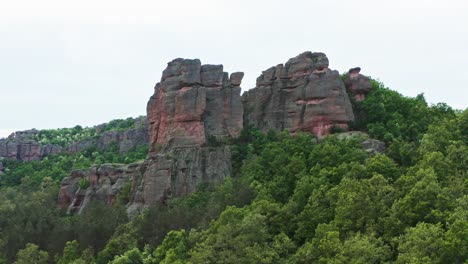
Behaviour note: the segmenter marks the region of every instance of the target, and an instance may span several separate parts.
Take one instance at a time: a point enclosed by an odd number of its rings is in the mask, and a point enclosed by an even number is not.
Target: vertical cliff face
[[[104,165],[92,168],[88,171],[74,172],[62,181],[62,186],[59,197],[59,203],[62,208],[68,207],[71,212],[80,212],[90,202],[94,200],[112,204],[125,184],[131,184],[131,195],[127,210],[130,216],[138,214],[143,209],[155,203],[164,203],[169,197],[186,195],[195,191],[200,184],[214,185],[220,183],[232,173],[230,147],[223,143],[228,138],[238,136],[244,125],[251,125],[265,132],[269,130],[287,130],[293,133],[300,131],[312,133],[319,137],[328,134],[334,126],[347,129],[347,123],[354,120],[352,108],[346,89],[362,100],[371,87],[370,79],[351,69],[345,80],[346,88],[338,72],[328,68],[329,62],[325,54],[306,52],[291,59],[285,64],[281,64],[264,71],[257,81],[256,87],[240,96],[243,73],[239,72],[229,75],[223,71],[223,65],[202,65],[200,60],[178,59],[169,62],[147,105],[147,135],[140,131],[132,131],[122,135],[104,133],[96,143],[105,146],[107,142],[132,142],[149,141],[150,149],[147,159],[143,162],[129,165]],[[90,186],[83,190],[78,187],[81,179],[88,181]],[[373,149],[375,144],[369,142],[368,149]]]
[[[147,106],[150,142],[150,151],[141,179],[136,179],[136,190],[131,204],[128,210],[130,214],[134,214],[149,205],[159,202],[164,202],[168,197],[185,195],[195,191],[200,184],[214,184],[218,183],[231,174],[231,158],[229,146],[210,146],[209,141],[222,141],[230,137],[235,137],[239,135],[243,125],[243,114],[240,94],[241,90],[240,85],[244,73],[234,73],[229,76],[223,69],[223,65],[202,65],[200,60],[174,59],[164,71],[160,82],[156,85],[154,94],[150,99]]]
[[[52,155],[58,153],[62,151],[62,147],[57,145],[50,144],[42,145],[35,141],[34,137],[38,132],[37,130],[31,129],[33,130],[19,131],[11,135],[7,138],[0,139],[0,157],[8,158],[13,159],[24,161],[29,161],[38,160],[42,159],[45,155]]]
[[[312,133],[318,136],[326,135],[334,125],[347,130],[347,123],[354,120],[352,108],[343,83],[338,72],[328,68],[329,62],[325,54],[320,53],[305,52],[287,61],[285,65],[281,64],[270,68],[263,72],[257,79],[256,87],[243,94],[244,116],[244,124],[254,126],[265,132],[269,130],[289,130],[290,132],[303,131]]]
[[[210,137],[220,138],[239,135],[242,125],[242,109],[240,97],[240,82],[242,78],[242,73],[233,73],[229,79],[222,65],[201,65],[200,60],[176,59],[169,63],[162,76],[161,82],[156,85],[154,94],[150,99],[147,106],[151,150],[152,154],[163,149],[168,149],[180,147],[191,147],[204,145]]]
[[[114,203],[117,195],[126,183],[131,185],[131,195],[128,210],[130,216],[137,214],[143,209],[155,203],[164,203],[170,196],[181,196],[194,192],[200,184],[215,185],[231,175],[231,154],[229,146],[222,143],[228,138],[239,136],[243,126],[243,112],[240,94],[241,90],[240,85],[244,74],[239,72],[229,75],[223,71],[223,65],[202,65],[200,60],[175,59],[168,64],[147,105],[147,119],[150,150],[147,158],[144,162],[128,165],[105,165],[94,167],[87,171],[76,171],[62,181],[59,197],[59,207],[68,208],[70,212],[81,212],[91,201],[98,201],[108,204]],[[96,143],[106,146],[106,142],[124,142],[132,138],[132,142],[145,136],[141,131],[128,131],[126,135],[103,134]],[[79,187],[80,179],[90,183],[85,189]],[[70,147],[79,149],[80,145]],[[83,142],[83,147],[88,143]]]

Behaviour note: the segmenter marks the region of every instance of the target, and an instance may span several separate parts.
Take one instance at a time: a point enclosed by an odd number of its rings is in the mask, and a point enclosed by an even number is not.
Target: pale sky
[[[118,118],[133,117],[146,114],[146,104],[168,61],[178,57],[199,59],[206,64],[223,64],[225,71],[244,71],[245,75],[242,86],[244,91],[254,87],[256,79],[263,70],[286,61],[304,51],[325,52],[330,60],[330,68],[343,72],[360,65],[363,74],[379,79],[392,89],[408,96],[424,93],[430,103],[445,102],[456,108],[463,109],[467,107],[468,95],[468,0],[396,0],[388,1],[366,0],[288,0],[235,0],[231,1],[213,0],[146,1],[90,0],[71,1],[61,0],[0,0],[0,138],[17,130],[71,127],[77,124],[91,126]]]

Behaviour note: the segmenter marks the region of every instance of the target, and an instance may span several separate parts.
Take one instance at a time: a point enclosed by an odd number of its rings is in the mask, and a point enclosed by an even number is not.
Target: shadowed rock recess
[[[70,212],[81,212],[83,208],[93,200],[113,204],[124,186],[130,186],[128,209],[129,216],[134,216],[150,205],[157,203],[164,203],[169,197],[186,195],[195,191],[200,184],[216,185],[232,174],[230,147],[224,143],[228,138],[238,136],[244,125],[254,126],[265,132],[269,130],[288,130],[293,133],[300,131],[310,132],[319,137],[329,134],[334,125],[346,130],[349,122],[354,120],[352,108],[345,86],[338,72],[328,68],[328,59],[325,54],[305,52],[289,60],[285,65],[281,64],[264,71],[257,81],[257,86],[240,96],[243,73],[237,72],[230,75],[223,71],[223,65],[202,65],[199,59],[176,59],[169,62],[147,105],[147,116],[150,150],[147,158],[144,162],[127,165],[104,165],[92,168],[88,171],[76,171],[63,180],[59,198],[59,205],[63,208],[68,208]],[[348,87],[360,94],[365,94],[368,90],[364,78],[360,74],[351,76]],[[80,182],[90,183],[85,185],[80,188]],[[371,145],[369,152],[374,151]]]

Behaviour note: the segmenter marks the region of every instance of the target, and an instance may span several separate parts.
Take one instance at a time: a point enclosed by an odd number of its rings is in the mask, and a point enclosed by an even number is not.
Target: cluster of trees
[[[123,131],[134,128],[138,126],[143,124],[142,120],[145,117],[141,117],[133,118],[130,117],[125,119],[116,119],[104,124],[94,127],[87,127],[83,128],[82,126],[78,125],[72,128],[48,129],[43,130],[39,130],[37,134],[34,135],[34,139],[39,143],[44,145],[47,144],[52,144],[59,145],[65,147],[69,145],[74,142],[82,141],[91,139],[97,137],[104,132],[109,131]]]
[[[48,144],[52,144],[61,146],[65,147],[71,144],[71,143],[85,140],[97,137],[98,135],[96,129],[88,127],[83,128],[82,126],[78,125],[72,128],[49,129],[39,130],[37,134],[34,135],[34,139],[39,143],[43,145]]]
[[[225,210],[207,226],[201,222],[192,226],[182,226],[167,233],[163,241],[145,241],[145,246],[139,245],[138,241],[128,246],[126,252],[113,251],[117,256],[109,263],[464,263],[468,255],[468,229],[467,162],[468,152],[465,127],[468,120],[468,110],[451,118],[444,118],[429,126],[418,146],[414,164],[406,167],[384,154],[369,156],[362,148],[358,139],[341,140],[330,136],[317,145],[311,135],[298,135],[291,137],[284,133],[259,139],[267,143],[258,145],[258,141],[236,147],[247,149],[247,158],[241,167],[239,177],[233,180],[247,185],[253,194],[252,201],[243,206],[225,204]],[[249,137],[257,137],[259,132],[254,132]]]
[[[6,187],[24,186],[29,186],[32,188],[38,187],[45,178],[51,178],[56,185],[73,170],[80,169],[86,169],[94,164],[99,165],[105,163],[124,163],[126,164],[145,159],[148,152],[148,146],[139,146],[131,149],[124,155],[120,155],[117,144],[111,144],[107,149],[97,149],[94,145],[80,152],[73,154],[63,153],[48,156],[41,160],[37,161],[32,161],[26,162],[8,159],[2,161],[6,169],[0,177],[0,189]]]
[[[93,164],[100,164],[104,162],[129,163],[142,160],[146,157],[148,150],[146,146],[132,149],[125,155],[120,155],[117,145],[113,145],[104,150],[91,147],[82,152],[71,155],[65,153],[49,156],[40,161],[23,162],[14,160],[2,160],[6,168],[4,173],[0,175],[0,263],[10,263],[16,259],[18,263],[50,263],[47,261],[53,261],[55,256],[62,252],[67,241],[77,240],[82,246],[86,256],[93,256],[94,252],[102,250],[117,227],[128,221],[124,205],[118,202],[115,207],[108,207],[101,204],[93,205],[81,215],[72,216],[57,207],[57,198],[61,180],[69,175],[72,169],[87,169]]]
[[[93,206],[80,216],[68,216],[53,207],[57,186],[54,178],[42,177],[39,186],[32,192],[21,192],[27,185],[25,180],[15,187],[3,188],[0,193],[0,260],[21,263],[112,263],[116,264],[139,263],[426,263],[466,263],[468,254],[468,161],[468,110],[456,111],[444,104],[429,106],[422,96],[408,98],[386,88],[378,82],[374,82],[374,88],[363,102],[353,102],[358,119],[352,126],[386,142],[387,152],[373,155],[363,151],[361,138],[340,139],[332,135],[319,141],[308,133],[291,136],[287,132],[263,134],[253,128],[247,128],[231,143],[234,176],[215,188],[200,185],[200,190],[189,196],[170,200],[167,205],[156,205],[130,221],[126,219],[123,207],[119,203],[114,207]],[[16,233],[21,234],[17,241],[13,238]]]

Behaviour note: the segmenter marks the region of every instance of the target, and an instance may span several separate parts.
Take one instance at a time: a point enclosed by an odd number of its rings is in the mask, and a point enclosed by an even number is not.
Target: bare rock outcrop
[[[344,132],[336,134],[335,135],[337,138],[342,139],[349,139],[351,138],[360,139],[362,147],[366,152],[372,155],[380,153],[384,153],[386,149],[386,145],[385,142],[376,139],[370,138],[368,134],[364,132],[358,131],[347,131],[349,132]]]
[[[42,145],[37,142],[33,137],[39,132],[33,128],[32,130],[20,131],[15,132],[7,138],[0,139],[0,157],[8,158],[13,159],[24,161],[28,161],[39,160],[45,156],[51,154],[53,155],[62,151],[62,147],[57,145],[50,144]]]
[[[231,159],[230,148],[222,144],[215,146],[210,146],[209,141],[221,142],[230,137],[235,137],[239,135],[243,125],[242,120],[243,116],[241,99],[240,94],[241,90],[240,85],[244,73],[234,73],[229,77],[228,73],[223,72],[223,65],[202,65],[200,60],[176,59],[168,63],[168,67],[164,70],[161,80],[155,87],[154,95],[150,98],[147,107],[150,141],[150,151],[145,170],[143,176],[137,184],[133,200],[128,209],[130,215],[134,214],[149,205],[159,202],[164,203],[168,197],[185,195],[194,192],[199,184],[216,184],[220,182],[231,174]]]
[[[216,185],[232,174],[230,147],[223,143],[229,138],[239,136],[243,126],[243,115],[240,88],[243,73],[234,73],[229,76],[223,69],[223,65],[202,65],[200,60],[175,59],[168,64],[147,105],[148,133],[150,149],[147,159],[142,163],[129,166],[117,165],[109,169],[109,165],[92,168],[88,171],[76,171],[62,181],[59,197],[59,206],[73,212],[79,213],[92,201],[98,201],[108,204],[112,204],[120,190],[123,182],[130,182],[132,187],[128,211],[130,216],[136,215],[143,209],[156,203],[164,203],[169,197],[186,195],[193,192],[202,184]],[[127,131],[125,135],[111,133],[102,135],[97,144],[105,145],[109,142],[122,142],[126,140],[143,137],[144,133],[137,131]],[[90,186],[85,189],[78,186],[81,179],[89,180]],[[82,142],[84,146],[92,143]],[[110,173],[103,173],[104,169]]]
[[[256,87],[243,94],[244,116],[244,124],[254,126],[265,132],[272,130],[280,131],[285,130],[292,132],[303,131],[312,133],[319,137],[327,135],[332,127],[336,126],[347,130],[348,123],[354,120],[352,107],[344,85],[337,71],[329,69],[329,61],[325,54],[321,53],[304,52],[285,63],[270,68],[265,71],[257,78]]]
[[[349,70],[348,73],[345,78],[344,82],[346,87],[354,96],[355,100],[359,102],[364,100],[366,96],[372,88],[372,84],[370,78],[364,75],[360,74],[361,69],[360,67],[356,67]]]
[[[181,147],[189,147],[202,146],[206,143],[208,138],[213,137],[220,139],[231,136],[238,136],[242,127],[242,108],[240,96],[240,84],[243,74],[234,72],[229,78],[222,65],[201,65],[200,60],[176,59],[168,63],[168,67],[164,71],[160,82],[156,85],[154,94],[150,99],[147,106],[147,113],[149,128],[151,152],[154,153],[160,150]]]
[[[138,123],[138,127],[122,131],[99,131],[100,127],[107,125],[103,124],[94,127],[98,133],[100,133],[98,137],[72,143],[65,147],[54,144],[40,144],[35,138],[39,131],[34,129],[23,131],[18,131],[5,138],[0,138],[0,157],[25,161],[29,161],[40,160],[48,155],[55,155],[62,152],[75,153],[82,151],[91,146],[95,146],[99,149],[107,149],[115,143],[119,149],[119,153],[123,154],[135,147],[148,145],[149,140],[148,127],[146,122],[146,118],[139,118],[134,121]]]
[[[107,205],[112,205],[116,202],[117,196],[126,185],[134,183],[136,178],[141,177],[142,162],[129,164],[105,164],[91,167],[89,170],[78,170],[72,171],[70,176],[62,179],[61,186],[58,198],[58,206],[65,209],[70,213],[80,213],[92,202],[100,202]],[[130,198],[130,196],[122,199]]]

